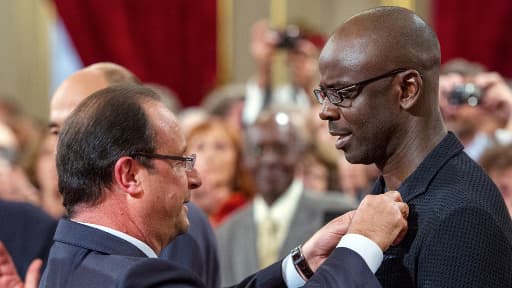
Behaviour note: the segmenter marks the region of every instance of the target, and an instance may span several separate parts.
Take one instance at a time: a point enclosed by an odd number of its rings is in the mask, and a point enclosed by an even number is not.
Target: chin
[[[346,160],[352,164],[359,164],[368,165],[374,163],[374,159],[366,153],[356,153],[355,151],[351,152],[349,151],[345,151],[345,156]]]

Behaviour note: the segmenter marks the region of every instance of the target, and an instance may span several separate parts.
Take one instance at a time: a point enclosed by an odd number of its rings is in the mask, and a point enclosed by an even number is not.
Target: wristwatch
[[[314,274],[307,262],[302,252],[301,248],[302,244],[298,246],[291,250],[291,257],[296,270],[301,276],[305,280],[307,280],[311,278]]]

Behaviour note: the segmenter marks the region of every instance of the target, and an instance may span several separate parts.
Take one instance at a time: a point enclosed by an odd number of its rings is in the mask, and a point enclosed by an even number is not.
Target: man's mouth
[[[350,140],[352,138],[352,134],[348,133],[349,134],[345,134],[339,135],[338,140],[337,138],[335,146],[339,150],[343,149]]]

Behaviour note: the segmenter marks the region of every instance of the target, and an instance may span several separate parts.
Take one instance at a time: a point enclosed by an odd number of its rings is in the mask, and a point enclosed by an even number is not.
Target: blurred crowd
[[[197,154],[196,167],[202,178],[202,186],[193,192],[191,200],[207,215],[219,238],[219,252],[224,284],[233,284],[260,267],[235,268],[237,262],[230,258],[241,256],[243,248],[229,244],[233,229],[244,229],[242,233],[261,232],[266,213],[280,221],[271,228],[278,237],[270,241],[278,244],[276,249],[266,242],[265,247],[275,250],[257,256],[262,263],[271,263],[281,257],[280,250],[286,251],[300,243],[306,235],[290,243],[288,237],[294,236],[291,222],[281,219],[296,219],[298,214],[314,217],[308,205],[321,208],[317,225],[303,234],[312,233],[328,220],[330,211],[338,213],[329,203],[335,203],[337,208],[347,211],[357,206],[358,202],[369,193],[379,172],[374,165],[350,164],[335,146],[336,139],[329,135],[328,121],[320,121],[318,115],[323,106],[316,103],[312,90],[318,83],[317,57],[324,42],[323,36],[298,26],[290,26],[281,30],[272,29],[266,19],[253,24],[250,49],[256,68],[253,76],[245,83],[232,83],[219,87],[204,97],[201,106],[181,108],[178,96],[168,89],[154,84],[146,84],[167,100],[169,108],[177,114],[186,135],[187,154]],[[454,132],[464,145],[467,153],[482,166],[499,188],[512,216],[512,90],[509,82],[498,73],[489,71],[481,65],[461,59],[457,59],[444,64],[441,71],[439,95],[440,108],[448,129]],[[27,202],[40,207],[56,219],[62,217],[65,211],[58,191],[54,150],[56,138],[48,136],[53,132],[41,120],[31,119],[11,100],[0,100],[0,199]],[[276,53],[285,53],[289,82],[277,85],[272,82],[272,68]],[[258,211],[252,225],[242,226],[244,212]],[[302,199],[304,195],[311,198],[311,204]],[[222,248],[229,247],[229,254]],[[268,262],[262,261],[269,256]]]

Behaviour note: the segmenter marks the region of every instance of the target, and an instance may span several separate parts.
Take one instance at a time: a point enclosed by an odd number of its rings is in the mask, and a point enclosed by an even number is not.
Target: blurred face
[[[245,152],[247,168],[251,171],[257,186],[257,191],[263,198],[268,199],[272,202],[283,194],[290,185],[294,177],[296,165],[298,162],[297,143],[297,136],[289,125],[280,126],[274,122],[264,124],[257,124],[249,128],[246,134]]]
[[[328,188],[329,173],[328,168],[315,158],[311,157],[305,164],[303,168],[303,181],[304,187],[310,190],[317,192],[327,192]]]
[[[443,118],[449,130],[454,131],[464,144],[469,144],[476,132],[485,132],[484,130],[489,126],[492,132],[499,125],[495,116],[487,111],[480,105],[475,106],[465,105],[453,105],[448,102],[449,96],[456,86],[462,85],[466,83],[472,83],[471,78],[466,79],[460,75],[455,73],[445,75],[441,75],[439,79],[439,102]]]
[[[40,185],[41,199],[43,209],[48,213],[56,218],[59,218],[66,213],[64,207],[62,204],[62,196],[58,191],[58,179],[56,167],[55,150],[57,139],[54,135],[49,134],[45,137],[39,150],[36,165],[35,172],[38,184]]]
[[[318,104],[312,107],[310,112],[312,116],[310,116],[313,126],[313,131],[314,143],[318,148],[318,150],[323,159],[330,161],[330,163],[335,164],[336,160],[339,156],[339,152],[335,146],[336,142],[336,138],[332,137],[329,133],[328,121],[324,121],[318,116],[323,106]]]
[[[357,193],[363,189],[368,188],[369,182],[367,174],[367,166],[359,164],[352,164],[347,161],[344,157],[339,157],[339,163],[338,161],[339,169],[339,175],[341,190],[342,192],[357,196]]]
[[[81,101],[93,93],[108,86],[108,83],[104,77],[99,71],[88,69],[84,70],[81,70],[68,78],[58,87],[51,100],[50,107],[50,134],[54,135],[53,137],[57,138],[61,128],[63,127],[64,122]],[[58,141],[54,141],[55,145]]]
[[[188,152],[197,154],[196,168],[199,172],[201,176],[203,184],[201,188],[195,190],[192,194],[192,201],[208,214],[212,214],[219,210],[221,206],[232,191],[237,163],[237,153],[234,142],[221,125],[214,125],[206,130],[196,133],[188,140]]]
[[[203,182],[216,186],[228,186],[232,185],[236,167],[237,154],[235,146],[227,132],[219,125],[215,125],[210,128],[201,132],[195,134],[188,140],[188,152],[197,154],[196,168],[200,172]]]
[[[497,186],[502,194],[508,206],[512,205],[512,167],[502,170],[490,170],[489,175],[494,182]]]
[[[348,161],[352,163],[368,164],[376,162],[385,163],[397,144],[392,145],[392,140],[399,143],[399,139],[393,139],[398,121],[397,116],[400,112],[399,105],[393,105],[393,95],[390,93],[395,76],[381,79],[370,83],[365,86],[352,98],[350,107],[343,107],[332,104],[329,100],[325,101],[319,114],[320,118],[328,122],[329,132],[332,136],[337,137],[335,146],[338,150],[343,150]],[[388,69],[374,59],[378,59],[375,53],[371,53],[372,41],[364,37],[350,36],[331,38],[322,52],[319,60],[321,80],[320,85],[323,89],[330,88],[340,88],[387,73],[393,69]]]
[[[187,171],[185,167],[185,162],[176,160],[152,159],[154,167],[146,170],[143,180],[141,181],[145,195],[143,197],[141,210],[144,218],[151,219],[147,224],[155,235],[159,235],[166,241],[171,241],[174,237],[187,231],[189,224],[187,213],[189,211],[185,205],[190,199],[190,190],[201,186],[199,175],[195,169]],[[185,156],[186,145],[184,136],[173,114],[161,104],[151,103],[146,110],[157,135],[157,145],[156,154],[180,156]]]

